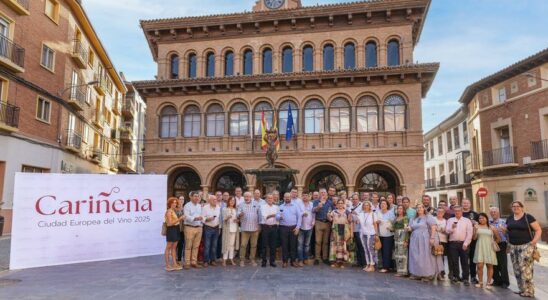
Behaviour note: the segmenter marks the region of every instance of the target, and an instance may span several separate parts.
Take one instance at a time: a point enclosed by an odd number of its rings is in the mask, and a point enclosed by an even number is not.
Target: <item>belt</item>
[[[448,241],[451,243],[464,243],[464,241]]]
[[[193,225],[185,224],[185,226],[196,228],[201,228],[202,226],[195,225],[197,226]]]
[[[331,221],[325,220],[320,220],[316,219],[316,221],[324,223],[328,223]]]
[[[271,225],[265,224],[261,224],[262,226],[269,227],[269,228],[272,227],[276,227],[279,225]]]
[[[218,229],[219,227],[219,225],[218,225],[214,227],[203,224],[205,225],[203,226],[209,229]]]
[[[296,227],[296,225],[280,225],[280,227],[288,227],[286,228]]]

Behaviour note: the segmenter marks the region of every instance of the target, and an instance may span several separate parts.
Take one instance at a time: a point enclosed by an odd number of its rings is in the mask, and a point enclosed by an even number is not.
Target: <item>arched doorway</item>
[[[376,192],[385,197],[388,193],[392,193],[397,195],[400,191],[400,183],[396,174],[392,169],[386,166],[382,165],[373,165],[367,167],[361,171],[357,179],[356,187],[357,191],[362,192]]]
[[[235,168],[231,167],[227,167],[222,169],[217,172],[212,181],[212,186],[211,193],[218,191],[227,192],[233,195],[236,187],[241,187],[244,192],[247,190],[247,182],[244,174],[239,170]]]
[[[192,191],[196,191],[201,189],[201,181],[199,175],[193,170],[189,168],[181,168],[174,171],[170,177],[170,183],[169,187],[170,189],[169,194],[177,197],[181,196],[185,196],[185,201],[189,199],[189,193]]]
[[[309,178],[306,182],[307,182],[306,188],[310,192],[319,190],[321,188],[325,188],[334,187],[338,191],[336,192],[346,189],[346,183],[343,175],[340,171],[335,168],[331,166],[321,166],[316,168],[310,173]]]

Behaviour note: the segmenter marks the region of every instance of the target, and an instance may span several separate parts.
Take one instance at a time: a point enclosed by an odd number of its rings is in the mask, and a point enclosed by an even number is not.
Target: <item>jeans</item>
[[[218,227],[214,228],[208,226],[204,226],[204,239],[205,237],[204,246],[204,261],[205,263],[209,263],[216,260],[217,258],[217,248],[219,233],[219,229]]]
[[[364,267],[366,265],[365,260],[365,256],[364,249],[360,236],[360,232],[354,232],[354,242],[356,246],[356,250],[355,252],[356,258],[356,262],[360,267]]]
[[[301,230],[299,231],[298,240],[298,245],[297,250],[298,256],[298,260],[302,262],[308,259],[310,248],[310,244],[312,233],[312,229],[308,230]]]

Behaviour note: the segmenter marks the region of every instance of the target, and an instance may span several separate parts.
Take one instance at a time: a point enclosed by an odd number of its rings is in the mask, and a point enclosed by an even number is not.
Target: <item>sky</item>
[[[426,21],[419,43],[415,48],[414,59],[420,63],[439,62],[440,66],[437,76],[423,103],[423,128],[426,132],[440,123],[460,107],[458,100],[467,86],[515,62],[525,58],[548,47],[548,0],[433,0]],[[157,70],[138,20],[250,11],[256,0],[84,0],[83,4],[98,34],[118,71],[122,71],[128,80],[140,80],[153,79]],[[345,2],[343,0],[301,0],[304,6]]]

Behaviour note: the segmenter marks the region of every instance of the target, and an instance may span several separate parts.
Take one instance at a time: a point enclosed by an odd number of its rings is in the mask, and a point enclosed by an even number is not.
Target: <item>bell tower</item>
[[[301,0],[257,0],[255,5],[253,6],[253,10],[254,12],[259,11],[264,11],[282,9],[289,9],[298,8],[302,7]]]

